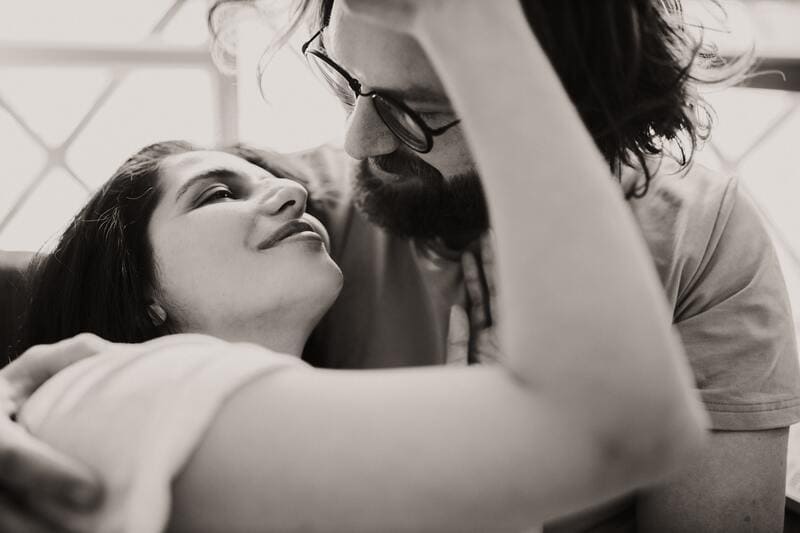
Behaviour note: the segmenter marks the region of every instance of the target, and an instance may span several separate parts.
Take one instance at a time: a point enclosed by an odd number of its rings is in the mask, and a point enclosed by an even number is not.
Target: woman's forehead
[[[206,173],[210,170],[227,170],[240,175],[260,179],[271,176],[265,169],[253,164],[238,156],[225,152],[213,150],[200,150],[167,156],[162,163],[160,173],[167,189],[179,188],[185,182],[196,176]]]

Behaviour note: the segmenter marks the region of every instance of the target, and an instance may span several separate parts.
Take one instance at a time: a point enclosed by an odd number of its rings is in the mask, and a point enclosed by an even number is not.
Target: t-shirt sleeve
[[[231,344],[201,335],[175,335],[140,345],[123,346],[72,365],[42,386],[23,408],[19,419],[33,434],[55,448],[78,459],[96,470],[105,484],[105,499],[99,512],[85,519],[84,529],[88,531],[122,533],[155,533],[163,530],[169,518],[172,481],[185,465],[224,402],[236,391],[254,379],[290,366],[305,365],[299,359],[269,351],[251,344]]]
[[[785,427],[800,420],[800,375],[794,325],[786,287],[774,248],[754,204],[739,190],[737,179],[702,174],[674,179],[655,191],[657,217],[651,219],[650,233],[661,231],[661,236],[648,239],[668,295],[674,306],[674,322],[683,342],[702,399],[710,415],[713,429],[736,431]]]

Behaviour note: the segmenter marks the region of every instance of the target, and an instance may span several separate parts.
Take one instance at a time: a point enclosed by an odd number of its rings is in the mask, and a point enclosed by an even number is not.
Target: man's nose
[[[275,179],[266,189],[261,197],[259,208],[262,213],[271,217],[279,216],[286,219],[291,219],[300,217],[305,213],[308,193],[304,187],[298,183],[287,179]]]
[[[361,97],[357,101],[354,109],[349,118],[346,131],[344,147],[347,153],[352,157],[359,160],[392,153],[399,148],[400,142],[395,135],[391,132],[377,113],[371,98]]]

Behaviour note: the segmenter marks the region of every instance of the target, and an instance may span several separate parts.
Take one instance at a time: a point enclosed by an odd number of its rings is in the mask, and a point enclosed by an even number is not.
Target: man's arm
[[[681,532],[734,533],[741,531],[781,531],[783,526],[786,460],[788,427],[770,430],[745,432],[715,431],[703,453],[667,484],[644,491],[639,497],[637,511],[638,530],[644,532]]]

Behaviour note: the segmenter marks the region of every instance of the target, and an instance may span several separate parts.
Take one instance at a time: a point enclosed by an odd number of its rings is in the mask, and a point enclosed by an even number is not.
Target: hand
[[[480,266],[473,252],[465,252],[462,257],[462,265],[464,281],[468,296],[468,309],[456,305],[451,308],[448,334],[446,363],[450,365],[463,365],[475,363],[500,363],[501,356],[495,328],[497,308],[494,278],[494,258],[489,235],[481,238]]]
[[[103,490],[96,476],[86,467],[56,452],[34,438],[13,420],[21,406],[36,389],[56,373],[73,363],[102,351],[109,343],[93,335],[83,334],[52,345],[34,346],[0,371],[0,531],[19,533],[47,531],[74,531],[75,514],[90,511],[98,506]]]
[[[436,4],[442,0],[340,0],[342,7],[348,12],[372,23],[388,27],[400,32],[411,32],[424,4]]]
[[[470,361],[486,364],[491,363],[499,363],[501,359],[501,353],[496,330],[498,308],[495,281],[495,274],[494,253],[492,248],[491,233],[483,236],[480,241],[480,254],[466,253],[462,255],[462,267],[465,286],[467,290],[469,304],[470,338]]]
[[[448,13],[462,11],[466,9],[481,9],[496,10],[503,2],[498,0],[354,0],[338,0],[344,9],[353,15],[364,19],[370,23],[383,26],[397,32],[415,34],[420,21],[433,17],[443,17],[439,20],[448,20]]]

